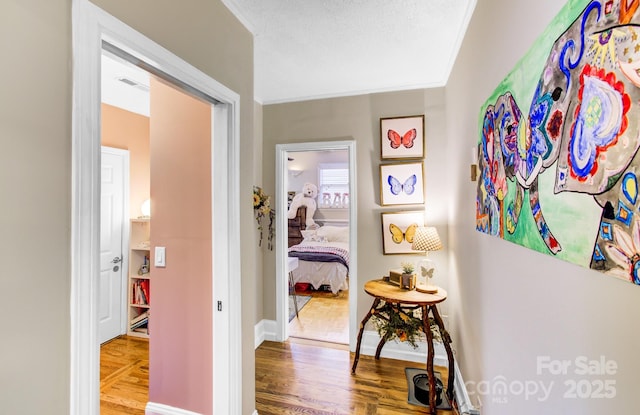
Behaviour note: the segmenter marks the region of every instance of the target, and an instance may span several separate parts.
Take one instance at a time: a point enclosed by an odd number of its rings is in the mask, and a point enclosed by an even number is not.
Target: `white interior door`
[[[124,254],[127,248],[124,244],[125,227],[125,206],[128,177],[129,151],[102,147],[101,168],[101,206],[100,259],[99,300],[98,316],[99,320],[99,341],[102,343],[124,333],[125,306],[124,297],[125,278],[127,274],[124,269]]]

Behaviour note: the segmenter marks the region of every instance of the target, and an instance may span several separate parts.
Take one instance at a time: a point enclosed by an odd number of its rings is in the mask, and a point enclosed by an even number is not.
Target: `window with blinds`
[[[318,206],[321,208],[335,207],[340,208],[348,206],[349,200],[349,172],[348,163],[321,163],[318,167]]]

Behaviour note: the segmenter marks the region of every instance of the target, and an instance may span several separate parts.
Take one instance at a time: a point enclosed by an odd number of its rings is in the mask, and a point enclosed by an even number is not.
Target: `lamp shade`
[[[141,208],[141,212],[144,218],[145,217],[150,217],[150,211],[151,207],[150,203],[150,199],[147,199],[142,203]]]
[[[418,227],[414,236],[411,248],[412,250],[421,251],[434,251],[442,249],[442,244],[436,229],[435,227]]]

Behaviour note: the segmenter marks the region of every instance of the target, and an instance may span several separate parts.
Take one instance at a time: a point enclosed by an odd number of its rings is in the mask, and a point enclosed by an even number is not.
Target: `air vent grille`
[[[138,89],[146,92],[149,91],[149,87],[131,79],[126,77],[118,77],[117,80],[125,84]]]

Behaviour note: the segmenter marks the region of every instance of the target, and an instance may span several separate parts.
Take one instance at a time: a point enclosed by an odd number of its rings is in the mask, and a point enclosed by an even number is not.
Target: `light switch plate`
[[[166,267],[166,254],[165,247],[156,246],[155,248],[154,265],[157,267]]]

